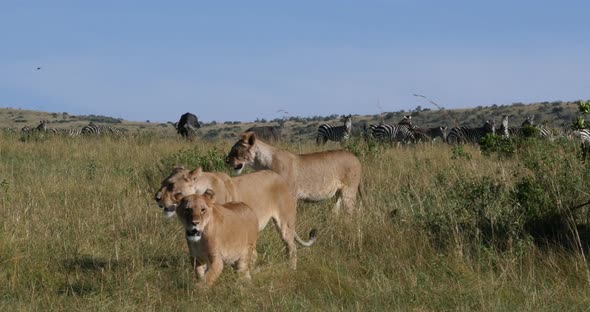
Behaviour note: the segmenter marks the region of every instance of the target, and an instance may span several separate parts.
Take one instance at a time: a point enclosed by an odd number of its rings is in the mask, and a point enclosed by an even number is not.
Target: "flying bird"
[[[36,70],[40,70],[42,68],[40,67],[36,67]]]

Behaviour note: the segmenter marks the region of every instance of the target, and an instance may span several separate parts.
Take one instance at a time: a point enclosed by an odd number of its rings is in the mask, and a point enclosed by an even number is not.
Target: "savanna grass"
[[[181,228],[176,219],[165,220],[151,197],[176,159],[216,162],[216,155],[208,152],[214,148],[226,152],[233,142],[203,143],[151,136],[134,136],[122,139],[100,138],[49,138],[25,141],[6,136],[0,140],[0,311],[30,310],[132,310],[155,311],[200,310],[278,310],[282,311],[327,310],[389,311],[396,310],[583,310],[590,306],[587,266],[581,250],[555,245],[540,247],[527,237],[516,237],[512,245],[498,248],[478,236],[464,235],[466,230],[477,231],[478,227],[465,227],[470,215],[462,216],[457,212],[469,211],[469,207],[459,207],[448,191],[463,181],[479,181],[487,177],[504,185],[508,193],[518,182],[520,177],[529,175],[537,179],[517,158],[505,160],[482,156],[477,148],[466,146],[471,159],[452,159],[452,148],[442,145],[424,145],[398,148],[358,146],[364,168],[365,205],[352,215],[331,213],[332,201],[317,203],[299,203],[297,229],[301,236],[313,227],[319,229],[317,245],[298,249],[299,261],[297,271],[289,271],[285,248],[272,225],[262,232],[257,247],[259,258],[251,285],[243,281],[227,266],[215,286],[207,292],[197,292]],[[281,145],[295,153],[319,150],[314,144]],[[578,164],[573,164],[578,182],[585,173]],[[447,235],[436,236],[433,226],[439,226]],[[181,158],[194,152],[196,158]]]

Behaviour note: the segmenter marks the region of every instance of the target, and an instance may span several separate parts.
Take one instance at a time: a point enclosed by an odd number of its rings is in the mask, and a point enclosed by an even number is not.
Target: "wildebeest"
[[[180,120],[176,124],[176,131],[180,134],[185,138],[192,139],[196,134],[196,130],[201,126],[198,120],[197,116],[191,113],[187,112],[180,117]]]
[[[266,141],[271,141],[277,142],[281,140],[281,135],[282,127],[278,126],[255,126],[246,130],[245,132],[254,132],[256,136],[257,137],[262,139]]]

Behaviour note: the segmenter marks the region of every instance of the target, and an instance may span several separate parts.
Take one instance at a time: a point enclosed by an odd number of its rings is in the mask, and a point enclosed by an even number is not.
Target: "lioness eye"
[[[205,214],[206,210],[207,209],[203,208],[201,210],[201,214]]]
[[[174,194],[175,199],[179,200],[180,199],[183,197],[181,192],[178,192]]]

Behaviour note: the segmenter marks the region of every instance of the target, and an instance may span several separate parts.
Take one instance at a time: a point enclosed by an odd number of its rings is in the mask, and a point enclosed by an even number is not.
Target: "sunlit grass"
[[[2,137],[0,143],[0,310],[146,310],[150,311],[201,310],[271,310],[290,311],[313,310],[585,310],[590,304],[586,267],[579,253],[555,248],[541,250],[533,244],[505,251],[483,247],[466,253],[459,234],[446,250],[437,247],[416,217],[433,209],[444,209],[447,188],[463,177],[495,176],[511,185],[519,169],[514,161],[503,161],[481,156],[477,148],[465,147],[472,160],[452,160],[449,146],[427,145],[411,148],[387,148],[363,158],[366,199],[364,207],[356,214],[335,216],[331,214],[332,201],[299,204],[297,230],[303,237],[312,227],[319,230],[318,242],[310,248],[298,248],[298,271],[289,271],[285,248],[271,225],[264,230],[258,242],[258,271],[254,273],[251,284],[243,284],[228,266],[214,287],[207,292],[197,292],[181,228],[175,219],[164,219],[151,197],[165,174],[159,167],[162,158],[194,144],[208,150],[214,144],[155,138],[100,139],[88,138],[49,138],[45,140],[22,142],[18,138]],[[289,150],[306,152],[321,149],[310,143],[283,146]],[[214,146],[228,150],[232,142],[221,142]]]

